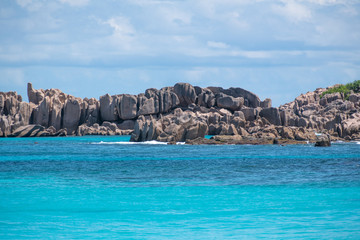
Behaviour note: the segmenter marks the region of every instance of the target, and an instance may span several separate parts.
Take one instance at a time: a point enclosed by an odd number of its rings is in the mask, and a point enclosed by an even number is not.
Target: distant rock
[[[135,95],[123,94],[120,99],[119,106],[119,115],[120,119],[125,120],[134,119],[137,115],[137,97],[133,96]]]
[[[67,99],[64,106],[64,114],[63,118],[62,127],[67,129],[67,133],[70,134],[74,134],[79,124],[81,111],[80,102],[80,100],[76,99]]]
[[[331,140],[329,135],[325,135],[323,134],[319,136],[318,135],[315,145],[315,147],[327,147],[331,146]]]
[[[223,94],[220,94],[217,98],[216,102],[218,107],[227,109],[233,111],[237,111],[241,109],[244,103],[244,99],[241,97],[234,98],[234,97]]]
[[[270,107],[272,108],[265,108],[261,110],[259,114],[260,116],[265,118],[266,119],[272,124],[277,125],[281,125],[281,119],[280,114],[278,109],[276,108]]]
[[[196,97],[197,97],[195,89],[193,86],[187,83],[177,83],[176,85],[175,83],[174,90],[175,94],[177,95],[181,106],[185,107],[193,103],[195,103]]]
[[[201,138],[207,134],[214,135],[229,136],[220,138],[233,139],[226,142],[240,141],[244,143],[257,144],[261,142],[293,143],[310,141],[314,143],[318,140],[315,133],[321,132],[334,140],[360,140],[360,93],[351,92],[347,97],[343,93],[322,94],[330,88],[319,88],[312,92],[308,92],[299,96],[293,101],[276,108],[271,106],[271,99],[260,100],[257,95],[241,88],[234,88],[224,89],[220,87],[210,87],[204,88],[186,83],[178,83],[173,87],[164,87],[159,90],[151,88],[137,95],[122,94],[111,96],[107,94],[98,99],[92,98],[80,99],[62,92],[58,89],[35,90],[30,82],[28,88],[29,103],[22,101],[22,97],[15,92],[0,92],[0,136],[30,136],[99,135],[117,135],[132,134],[131,141],[145,141],[154,140],[173,143],[177,141],[190,141]]]
[[[117,96],[111,96],[108,94],[105,95],[100,97],[100,115],[102,120],[105,121],[117,121],[118,119],[117,107],[119,99]]]

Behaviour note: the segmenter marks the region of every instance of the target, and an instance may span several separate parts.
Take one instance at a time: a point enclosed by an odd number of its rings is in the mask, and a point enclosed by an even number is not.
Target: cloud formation
[[[98,81],[118,86],[110,90],[135,93],[146,90],[140,87],[160,87],[172,84],[176,81],[185,81],[205,87],[212,83],[226,87],[233,86],[248,88],[264,97],[272,97],[276,105],[291,100],[303,91],[326,86],[360,79],[359,61],[360,23],[360,2],[353,0],[256,0],[200,0],[196,1],[184,0],[126,0],[122,1],[60,0],[55,1],[35,0],[4,0],[0,4],[0,74],[3,72],[4,80],[0,82],[0,90],[16,90],[25,95],[25,88],[18,88],[19,79],[33,82],[35,87],[49,88],[55,85],[70,93],[74,93],[81,89],[79,96],[89,95],[97,97],[108,89],[90,87],[98,85]],[[23,74],[12,74],[10,69],[15,69]],[[299,82],[303,79],[306,87],[293,82]],[[272,87],[262,90],[270,81]],[[78,82],[86,83],[87,87],[79,86]],[[10,84],[14,77],[14,85]]]

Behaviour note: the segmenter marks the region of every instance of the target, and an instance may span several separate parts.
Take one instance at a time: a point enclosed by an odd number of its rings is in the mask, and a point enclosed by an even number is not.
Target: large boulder
[[[211,90],[206,88],[202,89],[200,87],[199,91],[200,89],[198,96],[198,100],[197,104],[200,106],[202,106],[208,108],[214,107],[216,103],[216,98],[214,94]]]
[[[108,94],[105,95],[100,97],[100,115],[102,120],[105,121],[116,121],[118,120],[118,116],[117,111],[118,100],[117,96],[111,96]]]
[[[17,96],[16,92],[9,92],[8,92],[6,97],[5,95],[4,109],[4,113],[7,115],[15,116],[17,114],[18,110],[18,106],[21,101],[18,100],[18,94]]]
[[[181,106],[185,107],[193,103],[195,103],[197,95],[196,94],[195,88],[191,85],[187,83],[176,83],[174,87],[174,91],[178,97]]]
[[[50,117],[49,126],[53,126],[57,131],[61,129],[62,115],[62,111],[63,105],[60,100],[56,97],[54,98],[53,98],[51,111],[50,113]]]
[[[75,132],[79,124],[81,112],[80,101],[77,99],[69,99],[65,102],[64,109],[63,124],[63,128],[65,128],[67,129],[67,133],[71,135]]]
[[[50,109],[51,101],[49,97],[45,97],[41,102],[33,111],[33,123],[36,125],[40,125],[46,127],[48,127],[49,123]]]
[[[163,89],[161,90],[160,90],[158,94],[159,102],[159,109],[160,113],[166,113],[170,111],[172,109],[176,107],[180,104],[180,101],[178,97],[175,93],[168,90]]]
[[[123,95],[121,95],[120,101],[118,107],[119,115],[120,119],[125,120],[127,120],[136,118],[137,114],[137,97],[133,95],[125,94]]]
[[[281,119],[279,111],[279,109],[277,108],[270,107],[272,108],[265,108],[261,110],[259,114],[260,116],[265,118],[266,119],[272,124],[277,125],[281,125]]]
[[[2,114],[5,106],[5,100],[6,98],[4,97],[6,96],[1,93],[0,94],[0,114]]]
[[[272,100],[268,98],[265,99],[265,100],[260,103],[260,107],[263,108],[268,108],[272,107]]]
[[[344,120],[341,125],[342,125],[342,133],[343,137],[350,136],[354,134],[356,134],[360,132],[360,113],[356,113],[351,116],[351,118]]]
[[[315,142],[315,147],[330,147],[331,145],[331,140],[329,135],[323,134],[319,136],[317,136],[316,144]]]
[[[234,88],[224,89],[220,87],[208,87],[214,94],[223,93],[225,94],[237,98],[235,97],[240,97],[244,98],[244,105],[248,107],[255,108],[260,107],[260,104],[261,102],[258,96],[255,94],[251,92],[241,88]]]
[[[244,115],[246,121],[252,121],[256,120],[259,114],[258,109],[256,108],[245,108],[241,109],[241,111]]]
[[[148,98],[150,99],[147,99],[140,105],[139,110],[137,114],[140,115],[148,115],[157,113],[157,108],[156,110],[155,104],[157,100],[158,99],[152,98]],[[158,105],[158,102],[157,103]]]
[[[21,125],[27,125],[29,124],[32,112],[32,109],[29,103],[25,102],[21,102],[19,105],[19,109],[20,121]]]
[[[233,111],[237,111],[241,109],[244,103],[244,99],[241,97],[234,98],[234,97],[222,94],[217,98],[217,105],[218,107],[227,109]]]
[[[32,84],[33,83],[28,83],[27,88],[28,98],[30,103],[33,103],[37,105],[40,104],[41,100],[42,102],[44,98],[44,93],[40,90],[34,90]]]
[[[11,123],[7,117],[5,116],[0,116],[0,136],[6,137],[6,136],[10,135],[11,131]]]
[[[146,141],[155,140],[165,142],[183,142],[188,139],[194,139],[198,137],[204,137],[208,130],[208,126],[205,122],[201,121],[197,118],[195,114],[189,111],[182,112],[182,109],[175,109],[173,114],[169,114],[160,118],[156,120],[151,117],[146,120],[144,116],[140,116],[135,123],[134,130],[131,137],[131,141],[137,142],[142,141]]]
[[[40,125],[27,125],[20,127],[15,130],[10,136],[11,137],[33,137],[37,136],[38,133],[44,131],[45,129],[45,127]]]
[[[85,123],[89,124],[87,125],[92,125],[99,122],[100,114],[100,102],[93,98],[89,99],[88,98],[87,110],[86,108],[85,119]]]

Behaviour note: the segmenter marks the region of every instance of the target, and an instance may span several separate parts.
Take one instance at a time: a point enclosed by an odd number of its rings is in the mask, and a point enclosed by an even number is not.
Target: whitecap
[[[167,143],[165,142],[161,142],[153,140],[154,141],[137,142],[102,142],[104,141],[97,142],[93,142],[89,144],[96,144],[113,145],[117,145],[115,144],[122,145],[167,145]]]

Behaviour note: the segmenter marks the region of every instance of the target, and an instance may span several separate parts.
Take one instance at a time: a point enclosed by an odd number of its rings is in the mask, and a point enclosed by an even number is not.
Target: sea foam
[[[153,140],[154,141],[137,142],[106,142],[101,141],[99,142],[93,142],[89,144],[99,144],[112,145],[116,144],[123,145],[164,145],[168,144],[165,142],[161,142]]]

